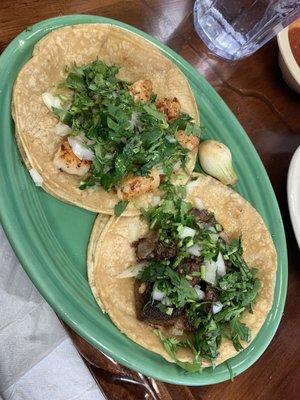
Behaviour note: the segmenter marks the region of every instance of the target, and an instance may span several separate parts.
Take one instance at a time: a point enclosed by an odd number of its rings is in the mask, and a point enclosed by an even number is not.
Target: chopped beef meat
[[[160,184],[164,183],[166,180],[166,175],[164,174],[159,174],[160,180]]]
[[[174,243],[172,244],[167,244],[161,241],[159,241],[156,246],[156,247],[153,252],[153,260],[158,261],[169,259],[169,260],[174,259],[177,255],[178,251],[177,247]]]
[[[176,245],[174,243],[168,244],[159,240],[159,236],[157,232],[150,232],[149,235],[134,242],[133,245],[135,248],[136,254],[138,261],[161,261],[167,259],[174,259],[177,255],[178,250]]]
[[[206,291],[207,283],[206,281],[202,280],[197,284],[201,287],[199,288],[205,292]]]
[[[214,226],[217,222],[215,218],[213,213],[205,209],[199,210],[195,208],[192,208],[191,213],[195,216],[196,220],[196,222],[205,223],[211,226]]]
[[[205,302],[207,302],[205,306],[205,309],[207,313],[210,313],[212,310],[213,303],[217,301],[218,299],[218,293],[216,289],[209,285],[206,286],[205,295]]]
[[[183,324],[184,328],[184,331],[189,332],[193,332],[197,331],[197,328],[188,320],[186,316],[183,316],[182,319]]]
[[[203,257],[198,257],[192,256],[187,260],[183,260],[180,264],[177,270],[179,274],[184,275],[188,275],[192,277],[192,279],[190,282],[192,286],[194,286],[199,283],[201,279],[200,276],[193,276],[194,271],[195,272],[200,272],[200,267],[203,262]]]
[[[228,236],[225,232],[226,231],[223,231],[219,233],[220,238],[226,243],[229,243],[230,241],[230,240]]]
[[[143,307],[141,314],[140,313],[139,319],[153,325],[165,326],[169,326],[174,325],[174,324],[182,314],[184,310],[180,309],[174,309],[172,314],[170,315],[167,314],[163,312],[155,305],[159,303],[157,302],[152,303],[150,302]]]
[[[139,239],[132,244],[132,245],[135,249],[137,260],[140,261],[147,260],[150,255],[152,254],[155,249],[156,246],[159,239],[159,235],[158,232],[152,231],[151,231],[148,236]]]
[[[234,267],[232,263],[230,263],[232,262],[228,260],[224,260],[225,265],[226,269],[226,273],[230,272],[234,272]]]
[[[139,320],[139,316],[143,313],[142,312],[144,306],[148,301],[151,295],[151,288],[149,284],[144,282],[142,282],[136,279],[135,282],[134,287],[135,303],[136,313]]]
[[[137,319],[148,323],[153,325],[166,326],[170,326],[174,324],[183,313],[183,309],[174,309],[172,315],[168,315],[163,312],[155,305],[160,303],[156,301],[152,302],[151,294],[153,286],[148,284],[145,290],[144,284],[138,280],[135,280],[134,292],[135,296],[135,304]]]

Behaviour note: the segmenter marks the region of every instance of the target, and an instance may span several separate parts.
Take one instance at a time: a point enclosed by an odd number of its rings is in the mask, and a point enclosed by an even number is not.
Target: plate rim
[[[280,281],[280,297],[281,301],[277,309],[277,318],[272,330],[264,344],[262,351],[248,363],[237,371],[236,376],[243,372],[256,362],[259,357],[264,353],[276,332],[282,316],[285,303],[287,287],[287,254],[285,234],[281,214],[275,194],[267,173],[258,154],[249,137],[231,110],[204,77],[200,75],[198,71],[178,54],[162,43],[148,34],[132,26],[116,20],[100,16],[84,14],[72,14],[72,15],[53,17],[39,22],[27,28],[13,39],[0,56],[0,71],[5,59],[10,53],[19,50],[14,48],[19,46],[24,37],[27,41],[39,31],[44,31],[46,34],[53,30],[64,26],[91,23],[103,23],[118,26],[126,30],[137,34],[165,52],[170,59],[177,62],[184,68],[190,71],[196,76],[201,76],[211,97],[217,100],[223,112],[230,116],[231,123],[244,132],[244,138],[250,145],[254,163],[259,164],[260,168],[265,172],[269,193],[276,208],[276,213],[279,218],[277,222],[280,230],[282,246],[281,252],[282,268],[280,272],[278,268],[277,273],[281,272]],[[221,379],[215,380],[212,378],[204,382],[187,381],[184,377],[175,381],[172,377],[163,377],[158,373],[153,373],[149,374],[147,367],[137,367],[125,358],[117,354],[102,344],[93,336],[89,335],[86,328],[80,328],[64,309],[67,307],[59,305],[52,300],[50,295],[37,277],[33,276],[18,244],[14,239],[13,231],[10,226],[8,218],[2,207],[0,207],[0,220],[11,244],[24,269],[38,289],[61,318],[67,322],[77,333],[101,351],[115,359],[122,364],[136,371],[165,382],[193,386],[197,386],[213,384],[225,381],[230,378],[229,373]],[[5,202],[0,195],[0,204]],[[285,269],[286,276],[282,277]],[[76,18],[76,23],[72,20]],[[192,374],[186,374],[187,377]]]
[[[289,165],[287,183],[287,189],[288,205],[290,216],[291,221],[296,239],[300,250],[300,221],[297,223],[297,216],[295,211],[294,213],[293,200],[294,194],[296,195],[295,191],[297,179],[296,174],[296,167],[300,168],[300,144],[293,155]],[[300,206],[300,194],[297,196],[299,197],[298,202]],[[300,188],[300,183],[299,186]]]

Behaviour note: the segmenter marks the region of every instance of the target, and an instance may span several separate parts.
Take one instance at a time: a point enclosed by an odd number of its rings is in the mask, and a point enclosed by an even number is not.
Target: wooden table
[[[72,1],[58,0],[0,0],[0,53],[19,32],[28,26],[46,18],[60,15],[80,13],[94,14],[114,18],[133,25],[147,32],[171,47],[193,65],[213,86],[223,98],[244,127],[260,155],[270,177],[279,202],[285,226],[289,253],[289,288],[285,311],[280,327],[267,351],[249,370],[235,378],[234,382],[227,382],[213,386],[191,388],[159,383],[134,373],[107,359],[91,346],[68,328],[76,346],[109,399],[167,399],[186,400],[190,399],[255,400],[292,400],[300,398],[300,262],[299,251],[294,237],[289,218],[286,195],[286,185],[287,171],[292,154],[300,143],[300,96],[292,92],[283,82],[277,61],[278,48],[275,40],[246,60],[233,63],[220,60],[210,54],[198,38],[194,30],[192,14],[193,0],[76,0]]]

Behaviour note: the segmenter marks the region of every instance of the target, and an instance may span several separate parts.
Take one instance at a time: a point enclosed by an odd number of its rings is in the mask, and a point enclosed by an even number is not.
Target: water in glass
[[[211,51],[217,55],[226,59],[235,60],[249,56],[257,50],[275,35],[282,29],[300,16],[300,0],[196,0],[194,7],[194,22],[197,33]]]

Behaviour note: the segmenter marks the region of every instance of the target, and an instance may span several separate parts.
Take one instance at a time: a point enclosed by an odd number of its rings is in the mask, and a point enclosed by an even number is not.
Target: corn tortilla
[[[144,39],[124,29],[105,24],[83,24],[57,29],[48,34],[35,45],[32,58],[23,66],[16,80],[13,91],[12,112],[15,123],[15,130],[17,141],[21,144],[23,151],[22,157],[27,159],[27,166],[36,170],[43,178],[42,188],[61,200],[92,211],[112,215],[114,206],[119,200],[114,191],[107,192],[98,186],[83,190],[77,188],[82,178],[59,171],[53,166],[53,158],[63,139],[55,134],[53,129],[57,123],[57,118],[43,103],[42,96],[43,92],[53,92],[59,83],[63,81],[66,77],[65,67],[75,64],[82,65],[90,63],[98,58],[109,65],[116,64],[120,69],[118,77],[133,82],[139,79],[150,79],[153,84],[153,91],[160,97],[177,97],[181,103],[182,111],[186,112],[199,124],[199,117],[196,102],[190,87],[185,77],[177,67],[154,46]],[[126,208],[124,215],[138,215],[141,206],[146,207],[154,196],[151,192],[139,197]],[[190,158],[187,168],[190,174],[194,167],[197,155],[197,148],[190,153]],[[189,174],[184,176],[182,170],[177,173],[181,176],[181,183],[187,181]]]
[[[100,228],[102,221],[100,217],[96,220],[90,241],[87,264],[90,285],[95,297],[103,311],[107,312],[111,319],[118,328],[132,340],[147,349],[159,354],[169,361],[172,361],[158,338],[153,331],[152,327],[136,318],[134,292],[134,278],[121,279],[116,276],[136,263],[135,252],[131,245],[135,241],[146,234],[148,229],[146,222],[138,216],[126,218],[111,217],[102,233]],[[195,199],[200,198],[206,208],[214,213],[218,222],[222,225],[226,234],[231,238],[241,237],[244,259],[250,267],[256,267],[258,271],[257,275],[262,285],[253,308],[253,314],[245,312],[241,320],[251,329],[252,341],[258,333],[264,322],[272,305],[277,261],[276,251],[270,235],[259,213],[244,199],[237,193],[213,178],[198,173],[197,184],[189,192],[187,199],[195,206]],[[237,354],[230,340],[223,339],[220,349],[220,354],[215,363],[220,364]],[[193,357],[190,351],[185,349],[178,352],[178,358],[183,361],[191,361]],[[243,342],[243,347],[247,347],[249,343]],[[204,366],[211,365],[205,361]],[[163,332],[168,335],[167,331]]]

